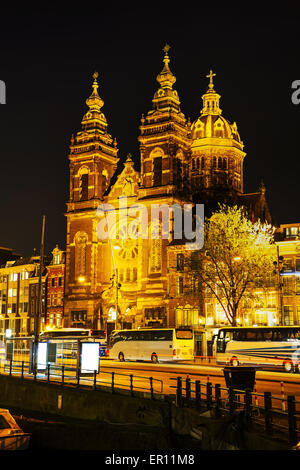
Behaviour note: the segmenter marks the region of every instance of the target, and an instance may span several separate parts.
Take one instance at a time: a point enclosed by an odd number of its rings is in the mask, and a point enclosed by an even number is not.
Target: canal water
[[[30,450],[40,449],[67,450],[89,450],[93,451],[114,450],[160,450],[199,449],[200,446],[198,441],[189,437],[171,435],[167,430],[160,427],[132,424],[125,424],[83,421],[63,418],[59,416],[41,416],[34,413],[22,412],[15,410],[9,410],[23,431],[31,433]]]

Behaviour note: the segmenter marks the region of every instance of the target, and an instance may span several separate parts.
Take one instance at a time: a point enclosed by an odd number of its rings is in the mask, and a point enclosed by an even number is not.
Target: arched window
[[[150,273],[159,272],[161,271],[161,262],[162,264],[161,257],[162,246],[161,229],[159,223],[153,223],[150,228],[150,244],[151,242],[150,251]]]
[[[218,157],[218,169],[222,169],[222,158],[220,157]]]
[[[78,173],[79,179],[79,199],[80,201],[87,200],[88,198],[89,175],[89,169],[86,167],[81,167]]]
[[[86,272],[86,247],[88,239],[87,234],[84,232],[78,232],[75,236],[75,276],[76,280],[83,281],[85,280]]]
[[[201,159],[201,169],[203,170],[205,167],[205,159],[204,155]]]
[[[216,156],[213,157],[212,168],[214,168],[215,169],[217,164],[217,160]]]

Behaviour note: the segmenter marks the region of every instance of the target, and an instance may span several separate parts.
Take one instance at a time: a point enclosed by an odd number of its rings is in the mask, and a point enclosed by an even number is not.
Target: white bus
[[[230,327],[220,328],[217,337],[216,358],[217,364],[222,364],[235,366],[242,365],[255,365],[261,368],[283,369],[287,372],[291,372],[300,371],[300,326],[288,326],[284,327]]]
[[[129,360],[150,360],[154,363],[162,362],[186,360],[190,360],[194,359],[194,337],[192,329],[170,328],[139,328],[141,329],[121,330],[113,332],[110,338],[109,359],[119,359],[120,361]]]

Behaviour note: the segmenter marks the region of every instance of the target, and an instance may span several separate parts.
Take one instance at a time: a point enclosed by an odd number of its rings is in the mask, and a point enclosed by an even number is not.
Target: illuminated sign
[[[40,370],[45,370],[47,367],[47,361],[48,347],[48,343],[44,342],[42,342],[38,344],[37,361],[37,369]]]
[[[86,343],[81,343],[81,373],[93,373],[94,371],[99,372],[99,343],[85,342]]]

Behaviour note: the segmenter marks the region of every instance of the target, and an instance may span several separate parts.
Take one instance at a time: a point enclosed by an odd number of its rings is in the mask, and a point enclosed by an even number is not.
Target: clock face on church
[[[137,247],[138,239],[137,241],[138,235],[138,230],[137,225],[133,223],[129,223],[128,225],[120,224],[119,231],[118,239],[114,241],[114,249],[117,250],[119,257],[124,260],[131,260],[136,258],[138,253],[138,245]]]

